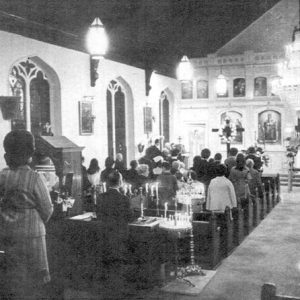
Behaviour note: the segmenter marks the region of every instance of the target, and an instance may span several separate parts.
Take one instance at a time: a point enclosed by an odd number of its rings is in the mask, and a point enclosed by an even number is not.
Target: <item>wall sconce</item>
[[[88,51],[90,54],[90,72],[91,86],[94,87],[97,80],[99,76],[97,71],[98,71],[99,60],[104,57],[106,53],[108,45],[108,39],[103,25],[99,18],[95,18],[93,22],[90,26],[87,35],[87,47]]]
[[[193,69],[192,65],[189,60],[187,56],[183,56],[177,68],[177,79],[181,81],[187,81],[192,80],[193,76]]]

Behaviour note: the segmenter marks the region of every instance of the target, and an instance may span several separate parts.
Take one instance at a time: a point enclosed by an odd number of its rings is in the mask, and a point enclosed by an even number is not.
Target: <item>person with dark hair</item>
[[[163,155],[160,149],[160,141],[159,139],[155,139],[154,145],[151,146],[146,149],[146,154],[145,156],[147,160],[153,161],[154,158],[158,156],[163,156]]]
[[[255,147],[251,146],[252,147],[249,147],[247,151],[246,160],[248,159],[252,159],[254,163],[254,164],[253,168],[258,171],[261,171],[263,164],[263,162],[260,156],[258,155],[257,155]]]
[[[121,153],[117,153],[116,156],[115,164],[114,168],[120,172],[123,176],[124,178],[126,168],[125,165],[123,158],[123,154]]]
[[[208,175],[209,179],[208,184],[209,186],[210,181],[214,178],[216,177],[216,168],[221,162],[222,158],[222,154],[220,153],[216,153],[214,156],[214,158],[210,158],[208,161],[208,165],[207,167],[208,171]]]
[[[262,184],[260,173],[260,172],[254,169],[254,162],[252,159],[248,158],[246,161],[246,166],[248,167],[251,177],[251,179],[249,179],[249,188],[250,192],[252,195],[256,195],[256,191],[257,191],[260,198],[262,198],[263,197]]]
[[[5,263],[5,270],[2,270],[4,277],[4,286],[1,292],[7,292],[8,299],[43,299],[43,289],[45,289],[45,284],[50,281],[50,276],[47,257],[45,224],[49,219],[53,212],[53,207],[48,189],[40,174],[34,171],[29,167],[35,148],[34,138],[32,134],[25,130],[13,130],[6,135],[3,142],[5,153],[4,157],[8,167],[4,169],[0,172],[0,189],[1,193],[0,212],[0,230],[1,244],[5,253],[4,257]]]
[[[88,176],[86,167],[84,165],[85,158],[82,155],[81,159],[81,163],[82,179],[82,194],[84,195],[90,187],[91,185],[88,179]]]
[[[244,198],[246,197],[249,192],[249,188],[248,183],[251,178],[251,175],[248,168],[246,166],[246,162],[244,154],[240,153],[239,153],[236,158],[236,166],[232,168],[229,175],[229,179],[233,184],[234,186],[237,199]]]
[[[176,191],[179,189],[177,180],[175,176],[171,174],[170,170],[171,168],[170,164],[167,162],[163,162],[162,165],[162,170],[163,168],[162,174],[158,176],[157,180],[159,183],[159,187],[158,192],[161,205],[163,205],[167,202],[169,206],[169,208],[172,207],[174,208],[175,203],[173,198],[176,196]]]
[[[97,200],[96,214],[99,221],[101,221],[102,236],[101,245],[101,265],[103,277],[102,279],[104,285],[107,289],[111,288],[110,293],[114,292],[118,292],[122,293],[122,289],[126,284],[126,268],[128,257],[128,248],[127,244],[128,238],[128,223],[133,222],[133,213],[130,207],[130,203],[128,197],[120,193],[119,189],[122,184],[122,175],[116,170],[112,170],[107,177],[107,184],[108,188],[106,192],[98,195]]]
[[[101,182],[107,182],[108,176],[114,169],[113,168],[114,164],[114,160],[110,157],[107,157],[105,161],[105,168],[101,173],[100,178]]]
[[[235,166],[236,166],[236,157],[238,153],[238,149],[234,147],[230,148],[229,152],[229,156],[225,159],[224,163],[227,167],[227,172],[226,176],[228,177],[230,173],[231,168]]]
[[[230,180],[225,177],[227,170],[226,166],[222,164],[216,165],[216,178],[212,179],[208,187],[206,203],[206,209],[214,211],[224,211],[227,206],[230,208],[236,207],[237,205],[236,197],[234,187]]]
[[[87,170],[87,176],[90,183],[92,187],[95,187],[100,184],[100,168],[98,162],[99,161],[95,158],[94,158],[92,159],[91,159],[89,167]]]
[[[211,152],[208,148],[204,148],[201,152],[201,158],[196,160],[197,164],[196,167],[194,164],[194,168],[193,168],[197,175],[198,180],[203,183],[206,187],[206,190],[210,180],[210,177],[208,173],[208,164],[209,166],[208,160],[211,154]]]
[[[124,179],[129,182],[128,183],[132,184],[137,180],[138,172],[137,173],[138,162],[136,160],[132,160],[130,163],[130,168],[125,174]]]

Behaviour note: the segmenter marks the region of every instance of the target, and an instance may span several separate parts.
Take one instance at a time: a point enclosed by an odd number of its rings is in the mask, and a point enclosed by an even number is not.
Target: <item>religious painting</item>
[[[231,140],[231,144],[242,144],[243,142],[243,133],[242,116],[243,115],[238,112],[234,111],[228,111],[221,114],[221,128],[224,129],[228,124],[230,128],[232,133]],[[226,143],[225,139],[224,142],[222,139],[222,143]]]
[[[204,80],[198,80],[197,83],[197,98],[199,99],[203,98],[207,99],[208,97],[208,81]]]
[[[192,99],[193,97],[193,81],[184,81],[182,82],[181,83],[181,87],[182,99]]]
[[[93,115],[93,105],[92,107],[93,102],[91,101],[80,101],[79,104],[79,131],[80,135],[92,135],[93,133],[94,118],[96,118]]]
[[[246,87],[245,79],[243,78],[235,78],[233,82],[233,93],[234,97],[245,97],[245,93]]]
[[[151,107],[144,107],[144,133],[147,134],[151,133],[152,131],[152,111]]]
[[[258,77],[254,79],[254,96],[267,96],[267,79],[264,77]]]
[[[258,114],[258,141],[259,143],[280,144],[281,142],[281,115],[279,112],[272,110],[266,110]]]

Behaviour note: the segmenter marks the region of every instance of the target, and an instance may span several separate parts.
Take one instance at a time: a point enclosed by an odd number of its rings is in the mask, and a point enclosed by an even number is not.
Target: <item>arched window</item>
[[[122,153],[125,164],[126,164],[127,155],[126,144],[126,128],[125,105],[125,94],[122,87],[118,82],[113,80],[109,84],[107,90],[107,121],[108,143],[108,153],[110,157],[115,158],[117,153]]]
[[[161,92],[160,101],[159,111],[160,117],[160,135],[164,136],[164,143],[169,142],[170,138],[170,126],[169,105],[169,101],[165,92]]]
[[[26,61],[22,61],[13,67],[9,76],[10,87],[12,95],[20,97],[19,108],[16,119],[12,120],[12,129],[25,129],[32,132],[34,135],[38,135],[42,133],[44,128],[50,125],[50,99],[49,84],[46,76],[44,72],[32,62],[28,58]]]

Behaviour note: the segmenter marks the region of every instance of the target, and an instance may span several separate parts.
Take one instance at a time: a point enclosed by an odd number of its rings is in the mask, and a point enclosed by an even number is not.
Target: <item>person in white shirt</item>
[[[225,211],[226,207],[232,208],[237,206],[237,202],[234,187],[231,181],[225,177],[227,169],[225,165],[221,164],[216,167],[216,178],[212,179],[208,187],[206,206],[206,210],[217,211]]]
[[[100,184],[100,168],[98,162],[99,161],[95,158],[93,158],[90,162],[89,168],[87,170],[87,176],[90,183],[92,187],[95,187]]]

